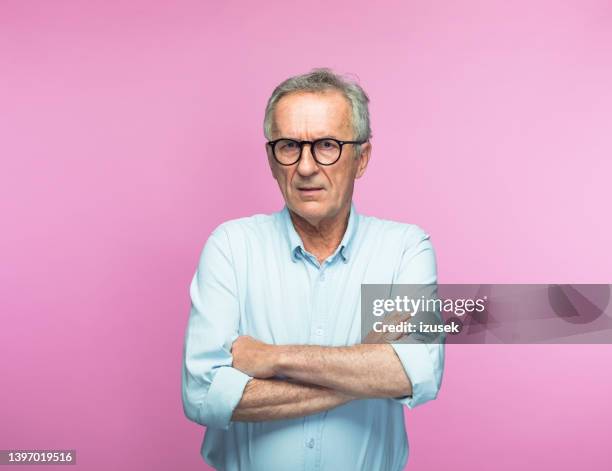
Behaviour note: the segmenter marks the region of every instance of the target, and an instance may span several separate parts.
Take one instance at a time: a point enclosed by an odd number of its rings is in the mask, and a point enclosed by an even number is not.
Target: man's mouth
[[[323,190],[323,187],[311,186],[301,186],[297,189],[301,192],[305,194],[313,194],[315,193]]]

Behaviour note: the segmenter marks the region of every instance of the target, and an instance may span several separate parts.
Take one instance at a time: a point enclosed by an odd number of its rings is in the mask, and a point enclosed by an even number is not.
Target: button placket
[[[326,326],[328,313],[327,310],[329,307],[326,302],[326,295],[331,287],[329,283],[329,274],[328,272],[331,268],[330,264],[326,262],[321,270],[318,277],[317,302],[317,307],[316,314],[313,320],[311,333],[316,344],[322,345],[326,344],[325,339],[327,335],[327,330]],[[328,282],[325,281],[327,277]]]
[[[329,283],[325,283],[325,279],[329,280],[329,270],[333,269],[333,264],[328,260],[322,264],[317,277],[317,284],[318,288],[315,290],[315,294],[317,301],[317,307],[315,315],[312,320],[311,334],[314,340],[318,344],[325,344],[324,340],[327,332],[326,326],[328,313],[326,309],[330,308],[325,304],[325,294],[330,288]]]

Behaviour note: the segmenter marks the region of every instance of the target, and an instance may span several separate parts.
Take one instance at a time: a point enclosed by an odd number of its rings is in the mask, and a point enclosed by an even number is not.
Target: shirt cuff
[[[201,413],[200,422],[206,424],[210,428],[214,428],[226,430],[229,428],[232,414],[239,402],[248,381],[253,378],[232,367],[225,366],[218,368],[208,391]]]
[[[437,382],[431,355],[427,344],[391,344],[400,360],[409,379],[412,385],[412,396],[399,397],[393,399],[407,406],[412,409],[418,405],[425,403],[436,398],[439,390],[438,382]]]

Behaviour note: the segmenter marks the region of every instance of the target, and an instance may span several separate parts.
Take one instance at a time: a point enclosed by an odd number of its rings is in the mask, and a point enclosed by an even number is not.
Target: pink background
[[[282,201],[266,164],[261,127],[265,101],[275,85],[286,77],[321,65],[356,74],[372,99],[373,158],[366,176],[357,185],[356,205],[361,212],[422,225],[431,235],[438,254],[440,282],[507,283],[612,282],[612,225],[610,218],[612,155],[612,7],[608,1],[527,1],[299,2],[247,2],[157,1],[103,2],[3,0],[0,4],[0,448],[77,448],[80,470],[137,470],[206,469],[198,453],[203,429],[184,418],[180,398],[181,355],[189,305],[188,288],[201,248],[212,229],[226,219],[280,209]],[[449,348],[443,389],[437,401],[407,413],[411,451],[410,470],[611,469],[612,345],[564,346],[466,346]]]

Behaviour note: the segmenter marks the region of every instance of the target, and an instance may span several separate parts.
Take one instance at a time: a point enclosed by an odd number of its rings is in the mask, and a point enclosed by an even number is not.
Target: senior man
[[[371,155],[368,97],[358,84],[323,68],[309,73],[284,80],[274,91],[267,104],[264,122],[268,163],[286,204],[280,212],[227,221],[215,229],[204,246],[190,289],[192,304],[185,340],[182,387],[184,412],[189,419],[207,427],[201,453],[207,463],[220,470],[334,470],[402,470],[408,458],[408,447],[402,405],[411,408],[435,398],[440,388],[444,359],[443,343],[418,344],[361,343],[360,292],[361,283],[410,284],[436,284],[436,262],[429,236],[417,226],[358,215],[352,201],[355,180],[364,175]]]

